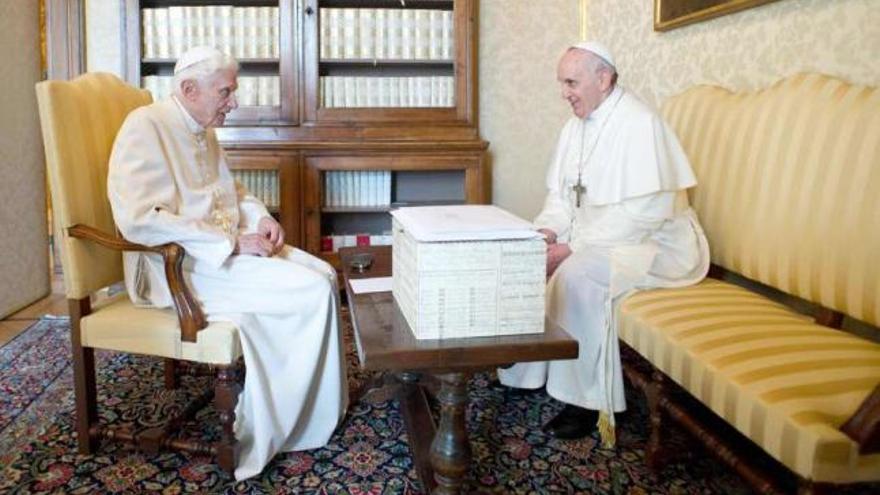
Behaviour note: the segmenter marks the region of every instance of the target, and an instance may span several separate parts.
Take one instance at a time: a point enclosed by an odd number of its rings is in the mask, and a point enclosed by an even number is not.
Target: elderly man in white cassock
[[[182,55],[174,69],[174,91],[170,97],[133,111],[126,119],[114,143],[109,166],[108,193],[117,227],[127,240],[148,245],[176,242],[186,248],[185,275],[209,320],[225,320],[237,323],[246,367],[245,383],[236,407],[235,434],[240,444],[235,477],[240,480],[259,474],[276,453],[325,446],[345,412],[348,400],[339,319],[335,270],[325,262],[284,244],[284,232],[262,204],[233,179],[213,128],[223,124],[226,114],[237,107],[236,97],[238,62],[213,48],[197,47]],[[135,304],[167,307],[172,304],[161,260],[150,253],[130,253],[125,258],[126,287]]]
[[[547,195],[543,209],[534,222],[548,242],[547,317],[579,340],[579,358],[571,360],[517,364],[497,371],[502,385],[535,390],[545,385],[548,394],[566,404],[562,411],[545,425],[544,430],[559,439],[583,438],[598,428],[604,446],[614,445],[614,413],[625,410],[625,403],[614,306],[630,292],[644,288],[686,286],[702,280],[709,268],[708,244],[693,210],[689,207],[685,190],[697,184],[690,165],[673,131],[658,114],[618,84],[614,59],[605,46],[595,42],[583,42],[570,47],[559,61],[557,77],[562,87],[562,97],[571,104],[574,115],[563,127],[547,176]]]

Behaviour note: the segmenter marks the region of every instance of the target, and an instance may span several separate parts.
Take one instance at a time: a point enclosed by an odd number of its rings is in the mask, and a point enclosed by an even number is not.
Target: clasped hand
[[[244,234],[238,236],[234,252],[237,254],[250,255],[265,257],[269,257],[279,253],[284,248],[284,232],[282,227],[271,217],[264,217],[259,221],[256,233]]]

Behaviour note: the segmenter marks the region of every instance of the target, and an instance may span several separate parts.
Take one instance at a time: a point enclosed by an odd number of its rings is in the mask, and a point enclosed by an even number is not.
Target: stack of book
[[[452,11],[415,9],[321,8],[320,13],[320,56],[322,60],[345,59],[386,60],[452,60],[454,53],[454,31]]]
[[[390,107],[396,108],[421,107],[454,107],[455,93],[454,77],[444,76],[410,77],[327,76],[320,78],[321,105],[325,108]]]
[[[391,203],[391,171],[329,171],[324,174],[324,207],[388,207]]]
[[[249,193],[264,203],[265,206],[270,209],[278,209],[280,205],[279,180],[277,170],[243,169],[237,169],[231,171],[234,178],[247,189]]]
[[[392,294],[416,339],[437,339],[539,333],[544,331],[546,244],[530,223],[492,205],[458,205],[399,209],[392,212],[393,220]]]
[[[280,106],[280,78],[276,76],[241,76],[237,78],[238,88],[235,95],[240,106]],[[152,93],[154,101],[171,95],[173,88],[173,76],[158,76],[152,75],[142,77],[142,87]]]
[[[278,7],[235,7],[227,5],[208,5],[204,6],[176,6],[164,8],[142,8],[142,21],[143,59],[163,59],[176,58],[193,46],[209,45],[238,58],[257,59],[276,59],[279,55]]]
[[[356,234],[337,234],[325,235],[321,237],[321,251],[328,252],[338,252],[339,248],[343,247],[364,246],[392,245],[392,233],[389,231],[381,234],[360,233]]]

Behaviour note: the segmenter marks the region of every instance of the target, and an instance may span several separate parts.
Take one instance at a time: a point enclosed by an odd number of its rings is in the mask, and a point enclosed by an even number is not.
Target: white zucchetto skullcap
[[[602,59],[616,70],[616,65],[610,51],[602,44],[596,41],[584,41],[571,45],[572,48],[588,51]]]
[[[224,58],[224,54],[216,48],[208,46],[197,46],[188,50],[181,55],[174,67],[174,74],[177,74],[184,70],[197,64],[214,58],[220,59]]]

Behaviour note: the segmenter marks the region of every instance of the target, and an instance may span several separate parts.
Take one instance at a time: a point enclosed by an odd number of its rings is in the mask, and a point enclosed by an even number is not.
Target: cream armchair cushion
[[[196,342],[183,342],[177,315],[173,310],[161,310],[134,306],[125,294],[121,294],[92,307],[93,313],[81,319],[82,345],[89,347],[171,358],[210,364],[232,364],[242,355],[237,326],[230,322],[213,322],[198,332]]]

